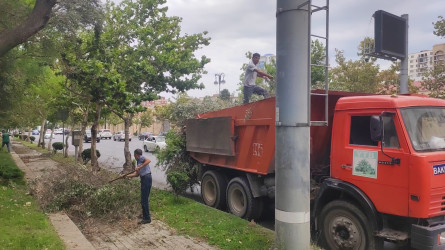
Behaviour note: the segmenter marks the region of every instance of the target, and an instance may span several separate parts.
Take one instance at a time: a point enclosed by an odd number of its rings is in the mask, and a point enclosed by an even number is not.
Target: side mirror
[[[370,128],[371,140],[376,141],[381,141],[383,136],[383,121],[380,116],[371,116],[370,123]]]

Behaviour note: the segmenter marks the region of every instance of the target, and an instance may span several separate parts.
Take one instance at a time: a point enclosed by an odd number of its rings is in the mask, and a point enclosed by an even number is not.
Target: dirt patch
[[[132,198],[134,206],[123,207],[120,212],[113,212],[108,215],[97,217],[92,216],[91,207],[86,207],[90,201],[84,200],[84,193],[101,190],[105,199],[121,189],[128,192],[129,188],[139,190],[132,186],[125,186],[125,181],[115,183],[111,188],[105,184],[116,175],[104,170],[95,173],[80,165],[76,166],[58,163],[44,156],[38,156],[35,151],[20,144],[15,144],[13,149],[21,157],[28,157],[27,168],[31,173],[33,177],[30,181],[31,194],[35,196],[46,211],[63,209],[96,249],[218,249],[198,239],[177,235],[175,231],[161,221],[154,219],[150,224],[138,225],[140,206],[137,199]],[[105,200],[104,207],[111,203]],[[70,202],[69,206],[63,202]],[[122,184],[122,187],[115,187]],[[102,204],[96,207],[101,208]],[[100,196],[97,201],[101,201]]]
[[[89,241],[98,249],[182,249],[217,249],[207,244],[206,242],[195,239],[177,235],[175,231],[171,229],[162,222],[158,220],[154,220],[149,224],[141,225],[137,225],[135,220],[131,221],[121,221],[118,223],[108,224],[108,223],[95,220],[90,220],[84,224],[85,226],[82,231]]]

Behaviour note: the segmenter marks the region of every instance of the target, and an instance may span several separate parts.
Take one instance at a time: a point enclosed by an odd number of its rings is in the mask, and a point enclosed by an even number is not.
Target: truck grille
[[[431,194],[430,204],[429,211],[429,217],[431,217],[445,214],[445,187],[443,188],[438,188],[432,189]]]

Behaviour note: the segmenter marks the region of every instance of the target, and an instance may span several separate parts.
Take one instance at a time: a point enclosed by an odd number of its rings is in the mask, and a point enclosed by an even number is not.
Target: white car
[[[56,129],[54,130],[54,134],[57,134],[55,135],[59,134],[63,134],[64,133],[64,129],[62,128],[58,128],[60,129]]]
[[[98,135],[100,138],[101,139],[110,139],[112,138],[112,134],[110,130],[108,129],[101,129],[100,131],[99,129]]]
[[[117,132],[112,136],[114,141],[124,141],[125,139],[125,132],[123,131],[119,131]],[[129,141],[131,141],[131,137],[129,137]]]
[[[50,139],[51,135],[51,131],[48,132],[47,130],[44,136],[45,139]],[[53,138],[51,139],[55,139],[55,137],[53,133]]]
[[[166,146],[165,137],[161,136],[154,136],[152,137],[147,138],[149,139],[144,140],[143,145],[144,151],[147,152],[151,151],[152,152],[156,150],[157,149],[164,149]]]

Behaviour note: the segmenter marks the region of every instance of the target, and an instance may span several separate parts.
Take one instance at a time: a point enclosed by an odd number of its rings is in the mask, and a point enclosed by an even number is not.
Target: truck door
[[[384,125],[384,137],[382,142],[376,142],[371,140],[370,131],[370,121],[371,115],[350,115],[349,136],[344,137],[350,139],[345,144],[343,158],[339,168],[334,167],[340,171],[336,171],[343,180],[350,182],[358,187],[367,194],[372,201],[379,212],[397,215],[408,215],[408,156],[406,140],[404,140],[400,122],[396,116],[383,117]],[[400,159],[401,165],[391,163],[391,158],[385,155]],[[382,152],[380,143],[383,143],[383,152]]]

